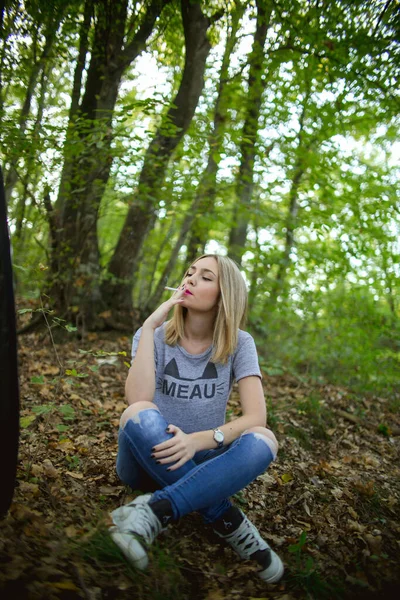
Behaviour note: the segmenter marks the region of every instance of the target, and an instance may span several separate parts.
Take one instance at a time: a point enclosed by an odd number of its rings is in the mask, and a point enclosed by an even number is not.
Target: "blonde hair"
[[[195,260],[192,264],[203,258],[210,257],[214,258],[218,264],[219,276],[220,296],[218,302],[218,308],[214,324],[213,339],[213,351],[211,359],[214,362],[226,363],[229,357],[236,349],[238,341],[238,331],[245,326],[247,311],[247,288],[238,266],[232,259],[221,255],[213,254],[204,254]],[[176,305],[171,320],[165,325],[165,342],[169,345],[175,346],[184,337],[184,326],[187,309],[180,305]]]

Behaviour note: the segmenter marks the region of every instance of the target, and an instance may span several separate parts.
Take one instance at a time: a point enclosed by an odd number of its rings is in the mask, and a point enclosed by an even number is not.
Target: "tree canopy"
[[[294,369],[367,388],[393,390],[399,363],[399,100],[398,90],[400,14],[395,0],[274,1],[102,0],[8,1],[1,11],[0,100],[2,127],[0,149],[4,172],[17,292],[25,307],[39,300],[46,310],[56,310],[59,320],[83,330],[112,327],[132,328],[162,300],[165,285],[179,284],[186,263],[202,252],[226,252],[240,263],[249,288],[249,321],[270,369]]]

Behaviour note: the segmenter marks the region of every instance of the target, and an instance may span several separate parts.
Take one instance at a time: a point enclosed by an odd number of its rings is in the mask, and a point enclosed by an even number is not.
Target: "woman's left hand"
[[[155,446],[152,455],[153,459],[162,464],[175,463],[167,469],[171,471],[178,469],[189,460],[192,459],[197,450],[193,436],[184,433],[181,429],[174,425],[170,424],[167,429],[168,433],[173,433],[173,438]]]

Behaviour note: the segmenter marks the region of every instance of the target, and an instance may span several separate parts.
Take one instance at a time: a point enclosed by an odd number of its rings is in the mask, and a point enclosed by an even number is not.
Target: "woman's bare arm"
[[[238,383],[242,415],[218,428],[224,433],[224,445],[228,445],[249,428],[257,426],[266,427],[266,405],[261,381],[258,376],[249,376],[240,379]],[[196,444],[197,450],[215,448],[216,445],[213,439],[213,430],[208,431],[202,431],[191,434],[196,440]]]
[[[142,401],[153,401],[155,390],[155,370],[154,347],[154,329],[145,323],[143,326],[136,354],[129,371],[125,386],[125,396],[129,405],[135,402]]]
[[[173,306],[182,302],[184,289],[179,289],[170,299],[159,306],[144,322],[136,354],[129,371],[125,386],[125,393],[126,399],[129,405],[139,401],[153,401],[155,392],[155,367],[154,344],[154,333],[155,329],[163,324]]]

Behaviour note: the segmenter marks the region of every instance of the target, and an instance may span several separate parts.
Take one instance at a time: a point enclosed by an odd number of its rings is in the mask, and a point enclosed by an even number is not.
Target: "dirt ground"
[[[129,338],[91,334],[84,341],[70,338],[54,347],[48,335],[35,333],[20,337],[21,429],[17,487],[9,514],[0,522],[0,594],[3,599],[166,599],[237,600],[325,598],[367,599],[400,597],[400,438],[399,397],[357,397],[345,389],[309,382],[289,374],[274,376],[265,374],[263,382],[269,411],[269,425],[280,441],[279,457],[261,477],[233,499],[242,508],[285,562],[286,573],[280,584],[268,585],[259,579],[254,566],[239,559],[231,550],[222,546],[197,515],[190,515],[161,535],[150,554],[151,566],[143,573],[130,568],[107,534],[108,512],[139,493],[123,486],[115,474],[118,422],[125,405],[123,393],[130,343]],[[229,406],[229,419],[238,415],[238,399],[234,389]]]

